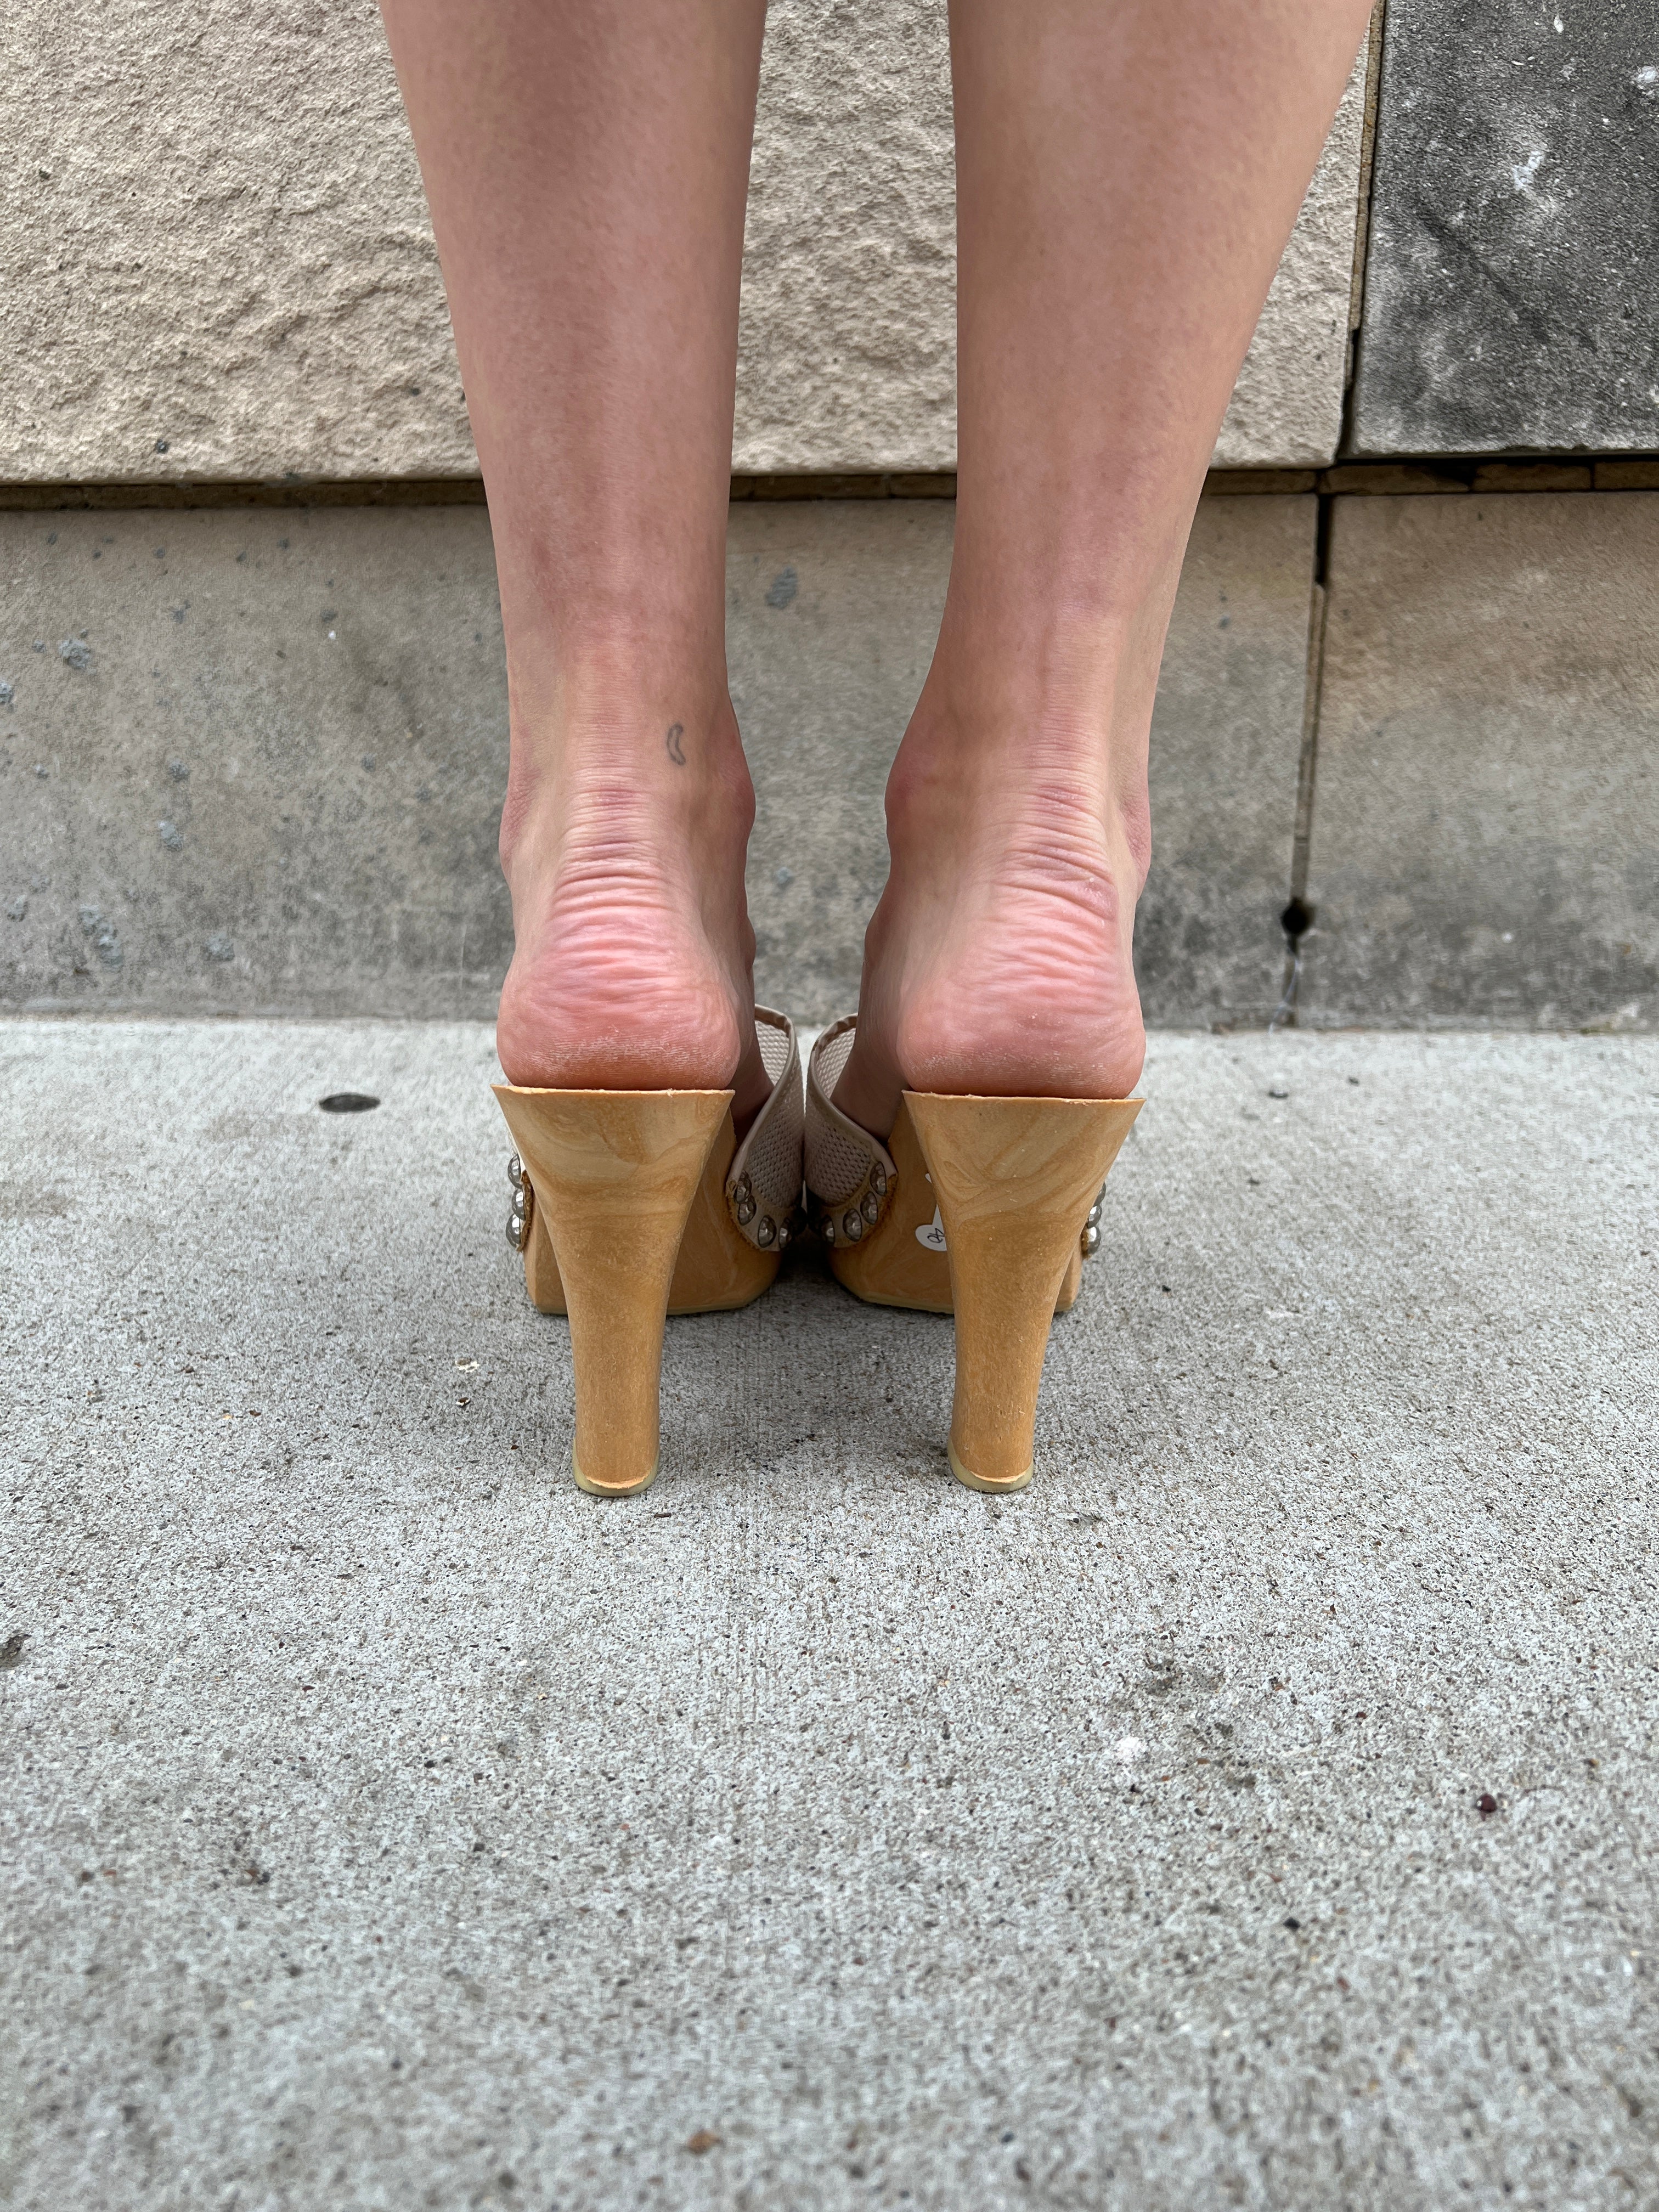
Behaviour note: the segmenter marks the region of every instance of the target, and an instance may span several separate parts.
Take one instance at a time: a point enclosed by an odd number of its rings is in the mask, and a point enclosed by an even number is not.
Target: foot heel
[[[575,1392],[574,1474],[580,1487],[595,1495],[620,1495],[644,1489],[655,1476],[659,1462],[660,1365],[665,1320],[676,1257],[708,1156],[732,1099],[731,1091],[586,1091],[496,1086],[495,1094],[535,1189],[538,1219],[545,1224],[569,1317]]]
[[[926,1159],[947,1243],[956,1328],[956,1376],[949,1457],[957,1479],[977,1491],[1000,1492],[1021,1489],[1031,1478],[1036,1411],[1044,1354],[1055,1307],[1092,1204],[1142,1102],[960,1097],[904,1093]]]

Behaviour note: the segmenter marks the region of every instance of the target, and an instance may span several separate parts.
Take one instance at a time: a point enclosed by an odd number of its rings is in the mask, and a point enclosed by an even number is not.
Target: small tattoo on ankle
[[[682,742],[684,725],[677,721],[666,731],[665,747],[669,757],[676,765],[684,766],[686,761]]]

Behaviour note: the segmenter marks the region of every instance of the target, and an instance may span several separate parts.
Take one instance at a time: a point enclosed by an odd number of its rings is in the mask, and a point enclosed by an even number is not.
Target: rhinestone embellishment
[[[533,1208],[533,1188],[524,1171],[521,1158],[515,1152],[509,1158],[507,1173],[513,1193],[510,1211],[506,1228],[507,1241],[515,1252],[522,1253],[527,1245]]]
[[[1103,1212],[1105,1186],[1103,1182],[1090,1210],[1079,1240],[1080,1250],[1083,1259],[1090,1259],[1097,1249],[1101,1242],[1100,1225]]]
[[[825,1210],[816,1214],[815,1224],[819,1237],[827,1247],[859,1243],[868,1231],[877,1228],[884,1218],[886,1200],[895,1186],[896,1176],[878,1160],[872,1160],[863,1186],[833,1203],[842,1211],[830,1211],[828,1203],[808,1191],[809,1200]]]

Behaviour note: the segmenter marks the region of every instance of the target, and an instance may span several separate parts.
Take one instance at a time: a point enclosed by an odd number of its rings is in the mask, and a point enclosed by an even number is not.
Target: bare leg
[[[951,0],[958,176],[960,463],[955,553],[938,652],[887,787],[891,876],[866,938],[859,1033],[836,1103],[872,1129],[890,1127],[900,1090],[1121,1097],[1138,1080],[1145,1044],[1130,955],[1133,909],[1150,861],[1146,743],[1160,655],[1193,511],[1233,380],[1351,67],[1370,0]]]
[[[725,563],[742,232],[765,0],[384,0],[384,12],[427,184],[493,526],[508,660],[513,757],[500,847],[513,902],[517,948],[500,1005],[497,1049],[511,1080],[576,1087],[738,1087],[740,1113],[766,1092],[751,1024],[753,947],[742,884],[754,799],[728,696],[724,652]]]

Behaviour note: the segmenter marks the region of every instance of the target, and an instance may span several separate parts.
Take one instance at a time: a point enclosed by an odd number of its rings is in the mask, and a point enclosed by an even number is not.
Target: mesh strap
[[[823,1032],[811,1054],[807,1074],[805,1119],[805,1180],[812,1200],[832,1212],[866,1190],[877,1168],[882,1170],[885,1186],[896,1179],[896,1172],[885,1146],[831,1103],[832,1095],[852,1050],[856,1025],[856,1015],[845,1018]]]
[[[802,1080],[798,1044],[792,1022],[782,1013],[757,1006],[755,1011],[756,1035],[763,1061],[772,1081],[772,1091],[733,1157],[726,1177],[728,1207],[741,1235],[759,1249],[768,1249],[793,1231],[802,1197],[803,1119]],[[746,1181],[753,1207],[736,1202],[737,1189]]]

